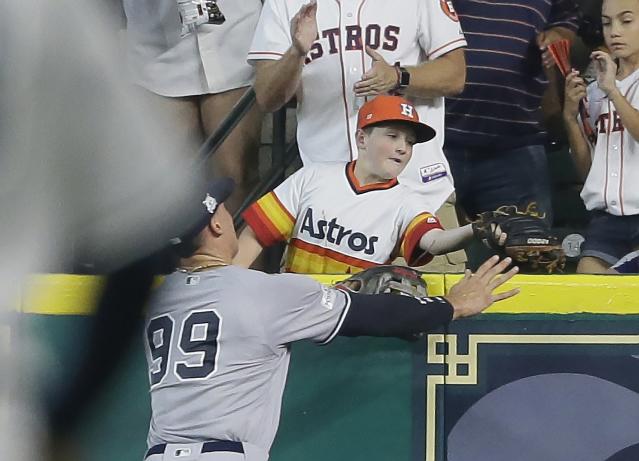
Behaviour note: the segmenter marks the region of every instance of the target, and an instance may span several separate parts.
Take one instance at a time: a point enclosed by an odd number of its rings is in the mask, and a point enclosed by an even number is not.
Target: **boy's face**
[[[416,141],[416,134],[409,124],[398,122],[390,122],[375,126],[368,130],[358,130],[357,141],[360,154],[360,161],[364,161],[370,171],[382,179],[387,180],[395,178],[402,172],[412,155],[413,147]]]
[[[614,56],[618,58],[627,58],[639,53],[639,1],[635,0],[604,0],[602,8],[602,17],[603,33],[606,44]]]

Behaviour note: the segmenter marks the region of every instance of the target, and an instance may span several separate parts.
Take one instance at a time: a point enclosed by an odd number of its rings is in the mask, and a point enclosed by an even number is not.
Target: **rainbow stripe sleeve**
[[[290,237],[295,224],[295,219],[278,198],[274,192],[269,192],[254,203],[242,214],[243,218],[256,234],[258,241],[263,247],[267,247],[282,241],[287,241]]]
[[[434,256],[422,250],[419,246],[419,242],[422,236],[433,229],[443,229],[437,217],[430,213],[425,212],[420,214],[413,219],[408,226],[402,238],[400,249],[400,254],[407,262],[408,266],[421,266],[426,264],[433,259]]]

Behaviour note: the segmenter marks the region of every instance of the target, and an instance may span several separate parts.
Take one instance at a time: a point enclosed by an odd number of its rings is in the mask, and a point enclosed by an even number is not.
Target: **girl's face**
[[[602,8],[602,19],[603,33],[606,44],[610,51],[616,58],[625,59],[639,55],[639,0],[604,0]]]

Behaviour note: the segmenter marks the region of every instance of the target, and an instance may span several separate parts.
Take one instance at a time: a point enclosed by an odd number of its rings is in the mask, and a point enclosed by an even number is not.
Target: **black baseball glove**
[[[417,297],[422,297],[427,296],[427,286],[425,281],[423,280],[421,272],[408,267],[391,265],[383,265],[364,270],[339,283],[337,286],[345,287],[352,291],[363,294],[393,293],[409,295]]]
[[[535,203],[531,203],[524,211],[513,205],[503,206],[494,211],[479,214],[477,220],[472,223],[474,235],[488,247],[494,250],[502,256],[510,256],[523,272],[534,273],[551,273],[557,271],[562,271],[565,265],[565,254],[558,239],[544,220],[544,216],[537,211]],[[505,232],[507,236],[502,246],[500,242],[500,235]]]

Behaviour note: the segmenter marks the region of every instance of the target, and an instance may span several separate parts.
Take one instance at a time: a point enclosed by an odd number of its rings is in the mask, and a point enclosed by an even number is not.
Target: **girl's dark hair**
[[[594,49],[605,44],[604,40],[602,27],[601,14],[602,0],[595,0],[591,1],[582,2],[579,15],[577,35],[581,38],[585,45],[591,49]]]

